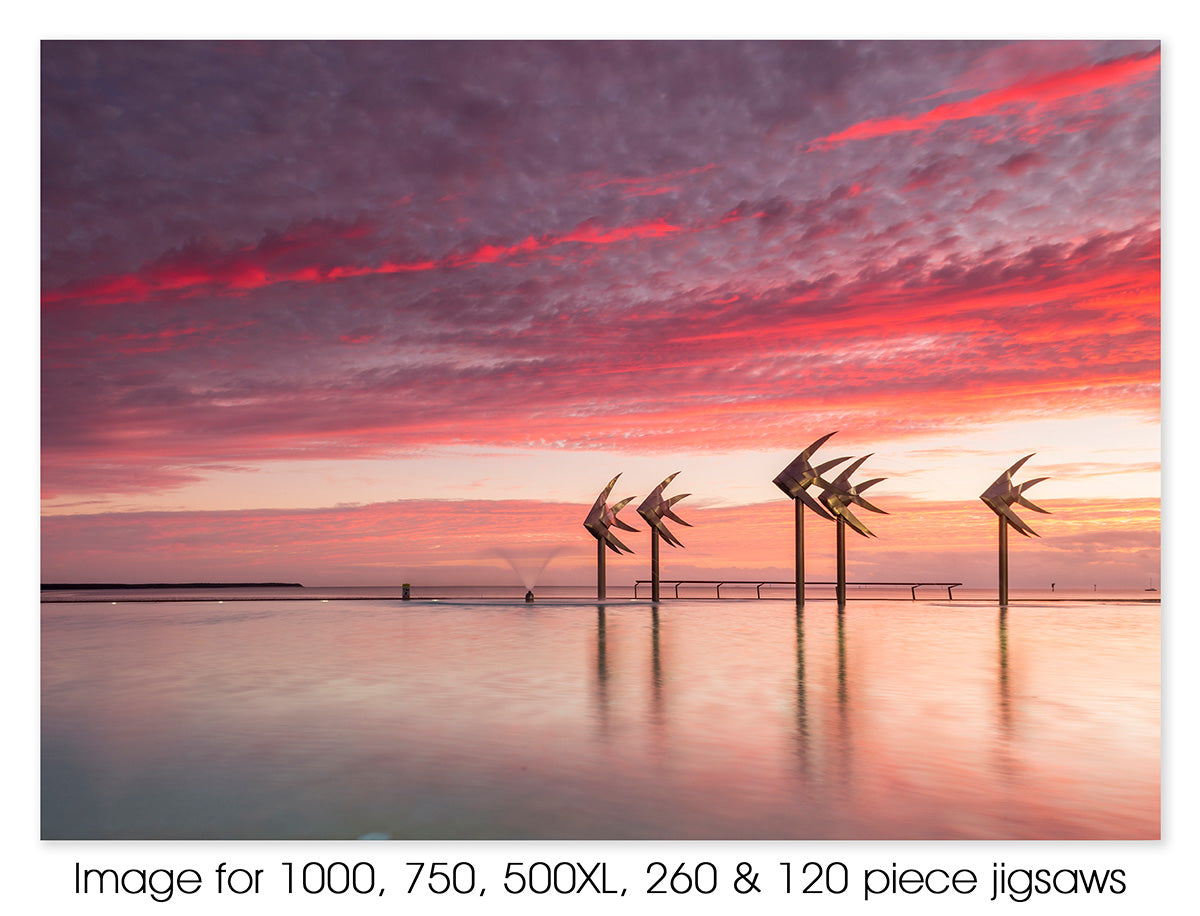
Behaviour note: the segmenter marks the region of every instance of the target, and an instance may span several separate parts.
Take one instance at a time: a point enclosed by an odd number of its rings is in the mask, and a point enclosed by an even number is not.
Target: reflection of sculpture
[[[663,491],[679,472],[675,472],[663,480],[646,498],[639,506],[637,511],[651,527],[652,600],[657,602],[659,598],[659,541],[660,537],[672,546],[683,547],[682,543],[667,528],[664,519],[668,518],[680,524],[691,527],[689,523],[678,517],[670,507],[690,494],[682,494],[664,499]]]
[[[1026,537],[1039,535],[1014,513],[1011,507],[1014,503],[1043,514],[1049,514],[1048,510],[1038,507],[1023,496],[1023,491],[1047,478],[1041,477],[1018,484],[1013,483],[1012,476],[1035,452],[1016,462],[1002,474],[981,494],[980,498],[999,518],[999,604],[1008,604],[1007,530],[1009,525]]]
[[[617,513],[634,498],[626,498],[610,507],[606,502],[610,492],[621,474],[617,474],[606,486],[596,500],[583,523],[585,528],[597,539],[597,598],[602,601],[606,596],[605,565],[605,546],[615,552],[633,553],[632,549],[623,544],[610,530],[614,526],[632,532],[636,529],[617,518]]]
[[[845,530],[847,524],[866,538],[875,536],[850,510],[850,505],[856,505],[881,514],[889,514],[872,504],[861,495],[862,491],[885,479],[876,478],[861,484],[852,484],[849,477],[872,455],[867,455],[852,462],[832,482],[827,484],[819,498],[821,503],[837,518],[837,598],[839,606],[844,606],[846,597]]]
[[[804,585],[803,508],[805,504],[824,519],[833,520],[833,516],[815,499],[806,491],[809,486],[819,483],[823,488],[830,485],[821,478],[821,474],[848,458],[838,458],[815,467],[810,462],[811,457],[820,446],[835,433],[829,433],[809,445],[772,481],[794,501],[795,522],[794,527],[795,537],[796,600],[801,606],[804,602]]]

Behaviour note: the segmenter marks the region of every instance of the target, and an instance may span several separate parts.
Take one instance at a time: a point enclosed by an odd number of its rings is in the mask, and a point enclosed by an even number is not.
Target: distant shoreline
[[[41,590],[79,590],[132,589],[202,589],[225,588],[277,588],[284,587],[304,588],[301,583],[270,582],[202,582],[198,583],[82,583],[75,584],[59,583],[41,583]]]

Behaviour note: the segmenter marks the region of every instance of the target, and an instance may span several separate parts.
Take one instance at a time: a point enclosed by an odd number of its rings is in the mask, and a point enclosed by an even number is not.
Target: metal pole
[[[1008,565],[1007,542],[1007,524],[1004,516],[998,516],[999,526],[999,604],[1008,605]]]
[[[795,588],[797,605],[804,605],[804,585],[805,579],[804,556],[803,503],[798,497],[793,500],[795,508],[795,571],[796,579]]]
[[[652,569],[652,601],[657,603],[660,599],[659,554],[659,544],[660,536],[657,529],[651,528],[652,542],[652,549],[651,553]]]
[[[845,549],[845,518],[839,514],[837,521],[837,599],[839,607],[844,607],[846,600],[846,572]]]
[[[604,601],[606,597],[606,550],[604,540],[597,539],[598,552],[597,557],[597,594],[598,600]]]

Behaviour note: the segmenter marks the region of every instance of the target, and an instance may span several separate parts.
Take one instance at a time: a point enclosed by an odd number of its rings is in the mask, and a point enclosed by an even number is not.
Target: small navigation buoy
[[[524,601],[527,603],[533,603],[535,599],[532,590],[527,590]]]
[[[402,600],[411,600],[410,588],[410,584],[405,582],[402,586]]]

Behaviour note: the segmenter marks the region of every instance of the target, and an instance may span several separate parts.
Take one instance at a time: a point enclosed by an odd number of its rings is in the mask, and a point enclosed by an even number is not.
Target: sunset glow
[[[282,580],[327,585],[514,581],[514,562],[544,563],[547,582],[589,584],[595,546],[581,522],[603,484],[622,472],[612,497],[642,496],[675,470],[692,527],[664,557],[664,575],[787,578],[791,561],[791,506],[770,481],[808,442],[837,429],[821,455],[868,455],[863,477],[887,477],[870,494],[890,515],[871,517],[877,539],[851,542],[852,579],[949,578],[984,587],[994,582],[994,518],[977,497],[1016,458],[1036,452],[1023,473],[1040,478],[1038,540],[1012,544],[1012,584],[1142,589],[1159,581],[1160,53],[1157,42],[82,42],[42,44],[42,581]],[[610,559],[610,583],[646,577],[648,534],[628,538],[635,555]],[[832,575],[832,528],[814,520],[809,577]]]

